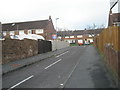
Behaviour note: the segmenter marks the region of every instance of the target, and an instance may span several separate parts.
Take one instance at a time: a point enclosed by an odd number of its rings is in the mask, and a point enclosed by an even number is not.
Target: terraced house
[[[47,40],[52,40],[52,34],[56,33],[56,29],[55,31],[54,26],[50,15],[49,18],[50,19],[42,20],[32,21],[22,22],[8,23],[6,23],[2,24],[2,31],[4,36],[9,35],[13,35],[28,34],[34,34],[41,35]]]
[[[94,39],[95,34],[96,35],[99,35],[102,31],[104,29],[97,29],[93,30],[76,30],[72,31],[74,30],[66,31],[60,31],[56,34],[58,34],[58,38],[62,40],[66,41],[70,43],[83,44],[86,40],[86,42],[93,43]]]

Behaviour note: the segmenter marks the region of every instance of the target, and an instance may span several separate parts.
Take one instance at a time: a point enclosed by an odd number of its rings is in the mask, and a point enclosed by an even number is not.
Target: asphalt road
[[[33,64],[24,68],[22,68],[16,71],[3,75],[3,88],[9,88],[9,90],[13,88],[109,88],[114,87],[114,86],[109,76],[104,68],[104,67],[100,61],[100,57],[99,56],[93,47],[94,46],[85,46],[87,47],[80,46],[76,46],[69,49],[69,50],[57,56],[52,57],[48,59],[41,61],[38,63]]]

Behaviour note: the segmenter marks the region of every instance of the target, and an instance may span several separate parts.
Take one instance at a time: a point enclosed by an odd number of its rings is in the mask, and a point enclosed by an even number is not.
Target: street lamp
[[[60,18],[56,18],[56,42],[55,40],[56,47],[56,51],[57,49],[57,36],[58,38],[57,33],[57,20]]]
[[[18,25],[14,23],[13,22],[12,27],[16,25],[17,29],[18,32],[19,25]]]
[[[57,20],[60,18],[56,18],[56,36],[57,34]]]

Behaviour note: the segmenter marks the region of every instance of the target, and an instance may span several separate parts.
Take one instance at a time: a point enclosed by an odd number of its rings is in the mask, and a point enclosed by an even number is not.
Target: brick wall
[[[15,40],[7,39],[3,41],[2,42],[2,64],[7,63],[11,61],[18,60],[16,59],[21,59],[36,55],[37,53],[38,55],[38,42],[34,40],[26,40],[28,39],[20,40]]]
[[[2,62],[2,41],[0,39],[0,65]],[[2,25],[0,21],[0,32],[2,32]]]
[[[52,46],[51,41],[37,40],[39,41],[26,39],[22,40],[12,40],[8,38],[6,40],[2,41],[2,51],[1,49],[2,53],[2,57],[1,55],[2,59],[2,64],[3,64],[13,61],[20,59],[26,58],[32,56],[39,54],[45,53],[51,51],[52,51]]]
[[[53,20],[49,21],[49,23],[46,28],[44,32],[44,36],[46,39],[47,40],[54,40],[52,38],[52,34],[56,33],[55,28],[54,30],[54,26],[52,22],[52,21]]]

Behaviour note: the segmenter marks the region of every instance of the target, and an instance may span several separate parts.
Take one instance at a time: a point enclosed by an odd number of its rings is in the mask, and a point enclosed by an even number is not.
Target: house
[[[55,31],[54,26],[50,15],[49,18],[49,19],[44,20],[32,21],[22,22],[8,23],[2,24],[2,31],[4,36],[9,35],[13,35],[28,34],[34,34],[41,35],[47,40],[52,40],[52,34],[56,33],[56,29]]]
[[[78,30],[72,31],[74,30],[64,31],[58,31],[57,34],[58,35],[58,39],[66,41],[70,43],[82,44],[86,41],[92,43],[93,43],[94,39],[95,34],[96,35],[99,35],[102,31],[104,29],[96,29],[94,30]]]
[[[110,13],[109,15],[108,26],[114,26],[112,25],[116,26],[120,26],[120,13]]]

